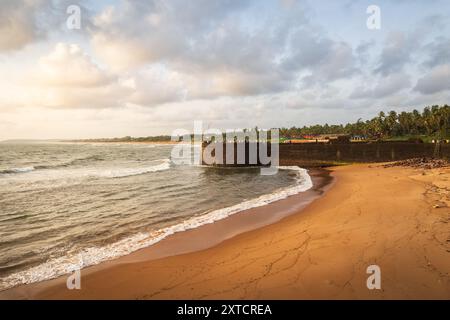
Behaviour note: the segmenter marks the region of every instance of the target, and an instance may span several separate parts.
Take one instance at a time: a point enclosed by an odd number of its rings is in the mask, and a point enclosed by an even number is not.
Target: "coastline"
[[[180,143],[179,141],[105,141],[99,140],[61,140],[57,142],[66,143],[70,143],[91,144],[113,144],[111,145],[118,144],[148,144],[153,145],[151,144],[158,145],[174,145]]]
[[[308,173],[313,183],[311,188],[307,190],[280,200],[263,205],[243,210],[213,222],[200,225],[194,228],[174,233],[155,243],[139,250],[83,268],[81,273],[88,274],[100,271],[120,264],[134,262],[153,260],[202,250],[213,247],[228,239],[242,233],[257,229],[276,222],[300,210],[319,197],[331,186],[332,180],[329,170],[321,169],[310,169]],[[22,288],[30,289],[34,292],[36,287],[38,292],[43,287],[64,281],[68,275],[63,275],[55,278],[21,285],[0,291],[0,298],[16,298],[18,292],[21,297]]]
[[[278,221],[238,234],[229,233],[227,238],[214,246],[202,249],[201,245],[208,237],[207,232],[197,238],[199,247],[194,251],[179,252],[172,256],[169,245],[151,257],[152,246],[122,258],[82,270],[82,289],[68,291],[63,278],[17,287],[0,293],[0,299],[96,299],[100,298],[123,299],[347,299],[412,299],[420,298],[450,299],[450,238],[447,230],[450,219],[448,188],[450,168],[426,170],[400,167],[383,168],[379,165],[351,165],[331,169],[336,180],[326,194],[303,208],[299,205],[295,196],[261,207],[270,214],[276,205],[285,209],[295,209],[295,214],[288,214]],[[366,267],[373,264],[379,265],[382,271],[382,290],[368,290],[366,286]],[[211,227],[220,223],[230,223],[248,215],[238,214],[207,226]],[[166,243],[190,233],[200,232],[198,228],[168,237]]]

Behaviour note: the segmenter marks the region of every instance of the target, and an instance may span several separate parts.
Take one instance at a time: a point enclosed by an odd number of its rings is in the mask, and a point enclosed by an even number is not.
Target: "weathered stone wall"
[[[386,162],[421,157],[434,157],[436,145],[427,143],[384,142],[378,143],[359,143],[337,144],[323,144],[319,143],[303,144],[280,144],[280,165],[316,166],[327,165],[341,162],[345,163],[352,162]],[[450,159],[450,144],[441,144],[441,148],[439,157]]]
[[[296,165],[304,167],[310,167],[327,166],[341,163],[368,162],[385,162],[401,160],[420,157],[431,157],[436,156],[443,158],[450,159],[450,144],[441,144],[439,154],[436,153],[436,145],[428,143],[386,142],[381,142],[377,143],[348,143],[336,144],[316,143],[294,144],[279,144],[279,153],[280,165]],[[228,143],[224,144],[223,161],[214,161],[213,165],[241,166],[254,165],[261,165],[257,143]],[[245,162],[238,164],[237,157],[237,149],[240,147],[245,148]],[[226,162],[226,149],[230,150],[234,148],[234,160],[231,164]],[[257,152],[258,156],[256,162],[249,157],[249,149],[253,147]],[[202,163],[211,165],[212,161],[206,162]],[[208,144],[203,144],[204,149]],[[270,154],[270,143],[269,145],[269,156]],[[213,159],[216,156],[213,152]]]

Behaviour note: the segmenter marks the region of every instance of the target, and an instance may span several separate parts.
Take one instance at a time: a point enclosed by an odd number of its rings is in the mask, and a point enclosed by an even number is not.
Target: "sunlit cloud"
[[[200,117],[228,126],[258,125],[263,126],[304,125],[316,121],[329,123],[355,120],[361,117],[371,116],[381,108],[408,107],[421,107],[425,104],[447,103],[450,95],[449,58],[448,2],[438,0],[428,4],[380,1],[379,5],[387,20],[377,32],[366,28],[366,6],[357,0],[350,5],[323,2],[274,0],[218,1],[140,1],[120,0],[101,3],[89,0],[74,1],[83,8],[81,29],[72,31],[65,27],[67,1],[15,1],[5,0],[0,3],[0,71],[4,76],[0,81],[0,138],[25,137],[35,133],[37,124],[30,125],[38,113],[49,119],[58,119],[58,124],[45,124],[46,137],[85,137],[95,131],[96,136],[120,135],[124,133],[145,135],[167,133]],[[397,12],[407,12],[411,20],[395,19]],[[96,130],[84,130],[83,121],[91,123]],[[344,12],[352,12],[352,18],[344,18]],[[234,113],[249,116],[243,119]]]

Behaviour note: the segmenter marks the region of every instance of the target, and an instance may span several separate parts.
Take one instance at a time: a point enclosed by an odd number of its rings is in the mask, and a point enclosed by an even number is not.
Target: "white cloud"
[[[410,88],[411,82],[410,78],[406,74],[400,73],[392,74],[386,77],[381,77],[373,88],[367,88],[359,86],[354,90],[350,96],[351,99],[363,99],[370,98],[377,99],[386,97],[395,94],[399,94],[403,89]]]
[[[115,80],[115,77],[99,67],[78,45],[74,44],[58,43],[51,53],[39,60],[39,67],[32,81],[41,85],[60,87],[58,86],[75,87],[94,87],[106,85]]]
[[[44,1],[8,0],[3,0],[1,4],[0,17],[0,51],[11,51],[19,49],[23,47],[41,35],[41,31],[37,25],[37,19],[35,12],[43,5]]]
[[[148,67],[138,72],[131,78],[127,79],[130,87],[134,89],[133,93],[130,97],[129,102],[143,106],[154,106],[156,105],[174,101],[180,101],[184,99],[186,94],[186,79],[183,79],[181,75],[175,71],[169,70],[162,65]]]
[[[297,88],[301,79],[304,86],[314,85],[325,80],[329,82],[352,76],[356,70],[356,60],[351,45],[343,41],[334,41],[311,25],[304,12],[305,3],[289,2],[288,6],[280,1],[281,15],[264,17],[256,14],[261,5],[259,1],[203,1],[194,5],[187,5],[185,1],[164,2],[160,1],[132,2],[125,0],[117,7],[107,7],[95,17],[91,40],[95,53],[116,72],[136,72],[135,80],[138,87],[132,101],[142,105],[194,99],[214,99],[225,96],[252,96],[289,91]],[[159,73],[159,85],[154,76],[145,81],[141,71],[162,65],[168,74]]]
[[[392,73],[401,72],[405,66],[409,63],[411,58],[411,54],[414,53],[414,49],[418,44],[418,40],[415,36],[411,34],[407,34],[403,32],[391,32],[388,36],[385,45],[381,54],[378,67],[375,70],[376,73],[380,73],[385,76]]]
[[[2,81],[1,85],[9,94],[0,101],[0,105],[3,109],[8,108],[12,105],[16,107],[35,106],[41,107],[78,108],[110,108],[124,105],[133,90],[120,82],[118,78],[114,76],[107,71],[100,68],[79,46],[74,44],[58,43],[50,53],[38,59],[37,67],[30,69],[21,69],[22,74],[15,74],[14,78]]]
[[[414,89],[414,90],[426,95],[448,90],[450,90],[450,65],[446,64],[447,65],[440,65],[434,68],[428,73],[426,75],[419,79]]]

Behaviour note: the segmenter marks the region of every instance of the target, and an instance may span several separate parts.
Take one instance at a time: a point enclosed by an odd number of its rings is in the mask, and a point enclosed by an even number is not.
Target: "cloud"
[[[39,59],[38,69],[34,71],[28,81],[33,95],[32,99],[39,101],[39,105],[51,107],[70,108],[109,108],[119,106],[123,106],[132,90],[130,87],[120,83],[119,79],[108,71],[100,68],[82,48],[76,44],[58,43],[49,54]]]
[[[201,1],[195,5],[187,5],[185,1],[137,1],[124,0],[119,7],[108,7],[95,17],[91,37],[92,45],[97,55],[117,72],[136,70],[162,64],[169,75],[161,75],[161,82],[167,89],[152,90],[157,86],[154,78],[148,80],[148,90],[134,95],[136,102],[152,104],[158,102],[178,101],[182,99],[213,99],[224,96],[250,96],[287,91],[297,88],[300,80],[306,87],[325,80],[330,82],[352,75],[355,71],[355,59],[351,45],[343,41],[334,41],[312,25],[305,13],[303,2],[278,2],[279,14],[265,16],[258,13],[262,5],[260,1]],[[166,82],[166,78],[173,78],[176,73],[176,84]]]
[[[396,94],[405,89],[410,87],[411,83],[409,76],[405,74],[401,73],[396,73],[398,74],[393,74],[386,77],[382,77],[378,82],[373,88],[358,87],[353,91],[349,97],[351,99],[365,99],[372,98],[377,99],[384,98],[391,95]]]
[[[427,53],[427,58],[423,65],[426,67],[434,67],[438,65],[443,64],[450,63],[450,39],[445,37],[440,36],[435,39],[430,43],[425,46],[425,50]]]
[[[373,115],[384,105],[403,105],[432,104],[449,99],[448,78],[449,54],[448,19],[439,14],[447,11],[448,3],[424,4],[418,1],[412,6],[406,1],[382,6],[388,11],[407,13],[410,21],[395,22],[391,15],[385,15],[382,31],[365,33],[365,5],[352,0],[331,6],[318,1],[272,0],[268,1],[252,0],[199,0],[192,2],[181,0],[117,0],[102,2],[90,0],[2,0],[0,4],[0,88],[4,93],[0,98],[0,117],[18,110],[18,118],[10,118],[13,123],[19,123],[25,110],[35,109],[50,114],[59,113],[58,120],[67,114],[69,124],[75,114],[80,114],[79,125],[84,130],[82,115],[89,115],[92,133],[103,125],[108,136],[117,127],[125,135],[154,129],[167,128],[199,118],[225,123],[229,127],[259,124],[268,126],[285,124],[302,125],[309,121],[330,122],[348,119],[350,109],[356,118]],[[82,5],[82,31],[70,31],[64,27],[67,15],[65,10],[68,4]],[[362,18],[348,21],[348,8]],[[36,112],[27,119],[33,123]]]
[[[329,48],[323,52],[323,58],[321,62],[313,68],[310,67],[311,74],[303,79],[305,83],[314,84],[320,83],[324,81],[331,82],[340,79],[350,77],[356,72],[356,59],[353,53],[352,47],[348,44],[344,42],[333,42]]]
[[[98,55],[106,61],[113,67],[120,69],[133,67],[148,63],[154,63],[162,60],[167,61],[179,58],[201,46],[201,42],[208,41],[208,37],[213,40],[215,30],[230,17],[235,10],[244,8],[250,2],[246,0],[233,2],[222,0],[216,1],[200,0],[193,4],[188,4],[184,1],[176,0],[168,2],[158,0],[144,1],[138,1],[122,0],[118,6],[111,6],[106,8],[93,19],[94,26],[92,30],[92,44]]]
[[[144,76],[141,71],[135,80],[138,92],[133,96],[133,102],[151,105],[158,102],[178,101],[182,99],[210,99],[222,96],[256,95],[262,93],[283,90],[292,84],[292,75],[283,71],[276,60],[283,53],[284,45],[277,46],[287,36],[279,33],[279,21],[271,27],[268,20],[254,30],[247,30],[244,12],[256,1],[202,1],[194,6],[183,1],[164,2],[160,1],[134,2],[124,0],[119,8],[108,7],[95,17],[92,33],[92,45],[97,55],[117,72],[144,69],[155,69],[154,66],[163,65],[163,72],[159,72],[160,85],[157,79],[148,73]],[[142,79],[150,77],[147,82]]]
[[[78,87],[68,88],[47,88],[43,90],[34,88],[30,90],[29,99],[25,105],[36,105],[44,107],[53,108],[89,109],[97,109],[123,107],[126,102],[126,97],[130,94],[130,90],[118,84],[111,84],[111,85],[94,88],[82,88]]]
[[[1,4],[0,17],[0,51],[12,51],[17,50],[34,41],[35,39],[43,37],[45,33],[43,29],[37,13],[47,7],[46,1],[42,0],[31,1],[27,0],[3,0]]]
[[[107,70],[100,68],[86,52],[79,46],[75,44],[58,43],[48,54],[38,59],[36,67],[30,69],[26,68],[18,70],[11,79],[3,80],[0,86],[8,92],[7,99],[2,99],[1,103],[2,109],[8,108],[12,105],[16,107],[35,106],[57,108],[108,108],[124,106],[133,91],[133,89],[116,76],[112,74]]]
[[[428,73],[426,75],[419,79],[414,89],[416,91],[427,95],[443,91],[450,90],[450,64],[440,65],[434,68]]]
[[[402,32],[393,32],[389,34],[382,52],[379,61],[378,67],[375,69],[375,73],[379,73],[385,76],[394,73],[399,72],[403,70],[404,66],[411,62],[411,54],[416,51],[414,49],[417,44],[417,39],[412,36],[406,34]]]
[[[170,102],[184,100],[186,95],[185,83],[186,79],[182,79],[182,75],[174,71],[168,70],[165,66],[159,65],[147,67],[140,71],[133,76],[125,80],[125,84],[134,90],[129,99],[129,102],[141,106],[153,106]]]
[[[422,17],[416,22],[411,30],[393,30],[389,32],[375,69],[375,73],[385,76],[394,73],[402,72],[408,66],[417,64],[420,58],[425,54],[429,54],[428,66],[438,63],[439,57],[445,49],[445,45],[438,48],[433,46],[437,39],[441,38],[436,35],[442,32],[445,33],[448,18],[439,13],[434,14],[429,14]],[[424,44],[431,39],[432,44],[428,46]],[[440,49],[438,53],[431,51],[436,49]]]
[[[59,87],[94,87],[106,85],[117,79],[106,71],[101,69],[77,44],[57,43],[52,52],[39,60],[39,69],[34,75],[32,81],[41,85]]]
[[[83,30],[69,30],[66,26],[66,22],[68,17],[67,8],[71,5],[76,5],[80,7],[81,11],[81,23],[83,27],[87,28],[91,26],[91,12],[85,5],[90,0],[2,0],[0,3],[0,54],[19,51],[32,44],[39,42],[45,42],[53,35],[57,34],[67,36],[77,33],[81,35]]]
[[[370,51],[375,47],[376,43],[373,39],[371,40],[367,40],[363,41],[356,47],[355,52],[361,64],[367,64],[369,60],[370,56]]]

